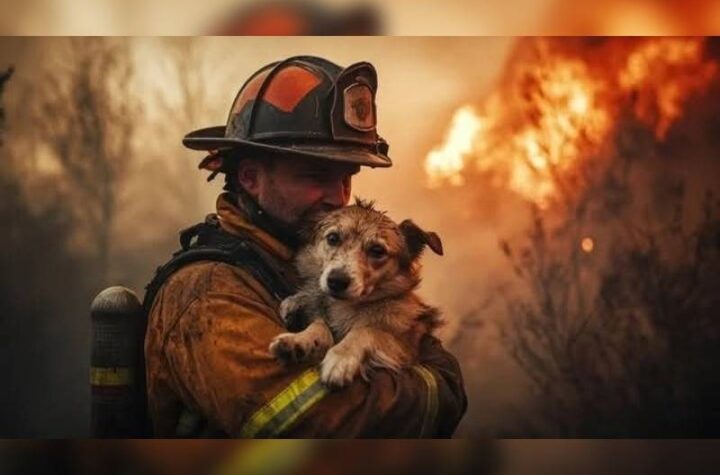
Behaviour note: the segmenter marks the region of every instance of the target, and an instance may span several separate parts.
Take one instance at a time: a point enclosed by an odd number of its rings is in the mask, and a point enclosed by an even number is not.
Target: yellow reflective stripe
[[[426,383],[428,388],[425,416],[421,432],[419,437],[433,437],[436,430],[436,421],[438,410],[439,401],[438,400],[438,392],[437,383],[433,374],[429,369],[421,365],[417,365],[412,367],[423,379]]]
[[[240,436],[246,438],[259,437],[271,437],[281,433],[328,393],[328,389],[321,383],[318,369],[312,368],[302,374],[265,405],[253,414],[250,419],[241,430]]]
[[[327,390],[324,387],[319,390],[315,391],[301,402],[297,405],[295,409],[284,417],[277,419],[278,425],[270,432],[264,431],[264,436],[275,436],[282,433],[292,425],[297,419],[314,405],[327,394]],[[323,384],[318,381],[318,384]]]
[[[130,368],[122,367],[107,368],[91,367],[90,370],[90,384],[97,386],[123,386],[132,384],[133,380],[132,370]]]
[[[316,449],[317,443],[313,440],[287,439],[286,440],[264,441],[252,441],[242,444],[229,455],[212,474],[217,475],[291,475],[297,473],[299,467],[303,466],[306,461],[316,455]]]

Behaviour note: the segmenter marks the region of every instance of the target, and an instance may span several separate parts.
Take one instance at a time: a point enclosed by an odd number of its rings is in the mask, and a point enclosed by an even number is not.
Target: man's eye
[[[341,240],[339,233],[335,232],[330,232],[326,237],[326,242],[331,246],[337,246],[340,244]]]
[[[386,250],[383,246],[375,244],[375,245],[370,246],[369,250],[368,248],[368,253],[371,258],[379,259],[384,257],[388,254]]]

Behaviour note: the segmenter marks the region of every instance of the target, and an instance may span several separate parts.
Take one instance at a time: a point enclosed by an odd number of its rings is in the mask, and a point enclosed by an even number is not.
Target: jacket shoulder
[[[197,299],[212,293],[238,294],[248,298],[260,300],[268,305],[275,305],[279,304],[260,283],[253,276],[251,272],[240,267],[223,262],[211,261],[199,261],[182,267],[170,276],[160,289],[160,297],[165,299],[169,298],[176,299],[180,302]]]
[[[158,343],[184,320],[189,324],[201,317],[210,316],[197,313],[199,309],[207,308],[207,304],[214,302],[221,302],[226,311],[232,310],[225,304],[238,305],[249,311],[252,315],[277,322],[281,321],[277,312],[279,304],[249,273],[235,266],[221,262],[209,261],[199,261],[183,267],[170,276],[160,288],[148,316],[148,337],[159,337]]]

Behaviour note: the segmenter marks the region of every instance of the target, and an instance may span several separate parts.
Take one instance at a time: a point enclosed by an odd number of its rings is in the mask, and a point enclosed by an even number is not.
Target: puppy
[[[421,337],[437,328],[441,323],[438,310],[424,303],[414,292],[420,282],[420,257],[426,245],[438,255],[443,255],[441,240],[436,233],[424,231],[410,220],[397,224],[373,206],[372,202],[357,199],[355,204],[320,216],[309,228],[305,236],[308,243],[297,254],[296,265],[303,283],[299,292],[285,299],[280,305],[280,313],[286,323],[304,313],[309,323],[302,332],[279,334],[270,344],[270,352],[284,362],[321,361],[321,380],[328,385],[343,386],[352,382],[359,372],[367,381],[371,368],[388,368],[395,371],[416,361]]]

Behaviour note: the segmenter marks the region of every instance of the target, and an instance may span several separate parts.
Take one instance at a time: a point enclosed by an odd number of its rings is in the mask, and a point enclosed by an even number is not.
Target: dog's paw
[[[332,342],[325,341],[305,332],[299,333],[284,333],[277,336],[273,339],[269,346],[270,353],[283,362],[288,363],[296,363],[306,361],[319,361],[325,353]]]
[[[284,363],[295,363],[303,361],[306,357],[308,355],[307,346],[300,335],[296,333],[284,333],[275,337],[271,342],[269,346],[269,350],[271,354]]]
[[[336,346],[330,349],[327,353],[321,364],[320,376],[322,382],[330,386],[341,387],[345,386],[351,383],[360,371],[363,363],[362,358],[353,352],[345,351],[340,347]]]

